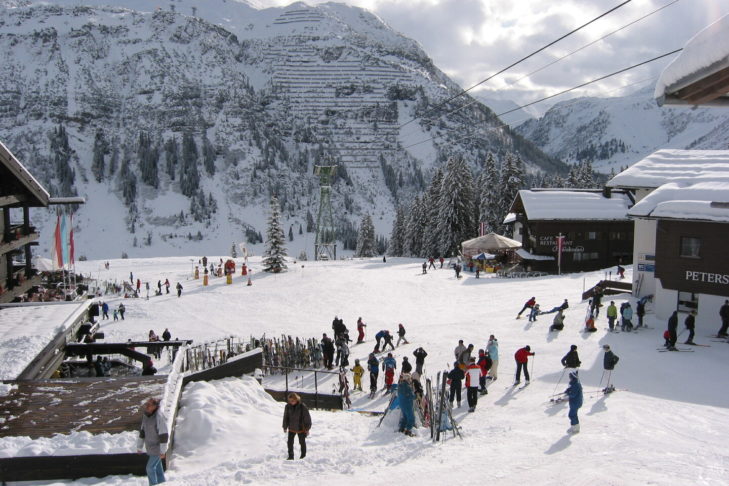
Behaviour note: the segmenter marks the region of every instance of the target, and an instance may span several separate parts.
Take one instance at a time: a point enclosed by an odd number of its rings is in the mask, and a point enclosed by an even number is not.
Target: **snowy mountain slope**
[[[400,259],[308,263],[282,275],[262,274],[259,260],[253,260],[253,287],[237,276],[232,287],[215,278],[206,289],[197,281],[189,280],[190,262],[181,258],[113,260],[108,271],[98,262],[82,262],[81,270],[104,279],[127,279],[130,271],[144,281],[168,278],[184,283],[183,297],[167,296],[125,300],[127,318],[123,323],[101,322],[108,340],[144,337],[151,327],[158,333],[168,326],[173,335],[200,341],[232,335],[289,334],[305,338],[329,331],[332,316],[339,315],[351,330],[360,315],[368,325],[365,345],[352,346],[352,358],[364,358],[373,344],[373,336],[379,329],[394,329],[399,321],[405,324],[411,344],[398,347],[394,353],[398,363],[420,345],[427,349],[426,374],[432,377],[451,363],[458,338],[482,348],[491,333],[500,341],[499,378],[480,399],[475,414],[468,414],[463,406],[454,413],[463,427],[464,437],[433,446],[423,429],[415,429],[419,437],[409,438],[395,432],[392,421],[377,429],[378,419],[350,413],[314,412],[307,460],[287,463],[280,419],[283,405],[271,402],[251,381],[226,380],[189,386],[183,395],[170,480],[183,485],[216,485],[240,483],[277,484],[290,480],[305,485],[326,483],[360,485],[405,483],[424,476],[430,485],[451,483],[454,474],[489,478],[497,484],[591,484],[620,485],[723,484],[728,471],[729,455],[723,445],[729,429],[729,398],[721,384],[727,361],[726,344],[709,342],[706,336],[716,329],[716,309],[699,310],[696,342],[712,345],[689,353],[657,353],[664,325],[649,311],[645,321],[654,328],[635,333],[608,334],[604,312],[599,317],[594,335],[580,332],[587,305],[579,301],[584,282],[593,283],[604,277],[602,272],[524,279],[475,278],[468,272],[458,281],[450,270],[436,270],[420,276],[419,260]],[[560,358],[576,343],[581,361],[580,377],[587,394],[579,415],[582,429],[579,435],[568,436],[567,404],[550,405],[547,397],[566,388]],[[546,308],[570,299],[563,332],[549,334],[550,315],[541,316],[534,324],[513,317],[531,295]],[[536,354],[530,361],[532,384],[524,390],[510,388],[514,370],[513,352],[528,343]],[[612,379],[620,391],[607,397],[588,392],[599,388],[602,374],[602,344],[608,343],[620,359]],[[98,484],[145,485],[145,478],[111,477],[98,480]],[[356,404],[378,410],[384,408],[385,397],[372,404],[355,392]],[[629,296],[613,296],[618,305]]]
[[[461,154],[474,166],[489,153],[519,152],[532,170],[562,170],[563,165],[511,132],[487,129],[498,122],[491,111],[479,104],[446,116],[432,116],[429,107],[460,89],[435,67],[417,43],[389,29],[380,19],[363,10],[334,3],[312,7],[299,3],[282,8],[260,10],[237,0],[175,1],[162,9],[142,0],[123,0],[108,8],[100,1],[61,0],[50,5],[43,2],[4,0],[0,12],[3,71],[0,75],[0,137],[55,194],[75,192],[89,199],[76,216],[77,254],[89,257],[227,252],[233,241],[257,242],[256,235],[263,232],[268,196],[277,193],[285,216],[284,228],[293,228],[292,255],[313,247],[313,235],[305,232],[308,214],[317,215],[318,181],[312,174],[313,165],[335,160],[341,168],[332,193],[341,230],[347,232],[365,212],[372,214],[378,234],[389,234],[394,204],[408,200],[428,182],[433,166],[441,165],[450,154]],[[52,215],[38,211],[33,220],[47,236]],[[433,137],[433,141],[408,148],[413,143]],[[462,136],[477,129],[477,137]],[[401,127],[414,116],[417,121]]]
[[[729,146],[729,114],[724,110],[708,108],[658,107],[652,97],[653,89],[648,87],[626,96],[610,98],[579,98],[557,104],[538,120],[530,120],[517,127],[516,131],[533,142],[546,152],[571,163],[591,159],[595,169],[605,173],[630,165],[658,149],[664,148],[697,149],[723,149]]]

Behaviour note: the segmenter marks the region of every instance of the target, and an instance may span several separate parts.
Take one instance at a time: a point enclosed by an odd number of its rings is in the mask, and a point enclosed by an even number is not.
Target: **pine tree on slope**
[[[448,161],[442,185],[440,200],[437,226],[436,226],[439,237],[439,255],[446,257],[456,255],[462,242],[475,236],[477,228],[475,223],[476,215],[476,207],[473,190],[473,181],[471,173],[464,160],[460,158],[453,157]]]
[[[375,256],[377,251],[376,244],[375,232],[372,220],[369,214],[365,214],[362,219],[359,230],[357,239],[357,243],[355,252],[355,256],[363,258],[371,257]]]
[[[441,255],[439,245],[439,235],[436,230],[439,216],[439,211],[443,180],[443,170],[438,167],[432,179],[423,203],[425,216],[425,223],[422,229],[423,233],[422,240],[423,244],[422,249],[422,256],[427,257],[435,257]]]
[[[500,210],[498,214],[498,226],[502,232],[509,230],[503,224],[503,220],[507,214],[515,197],[520,189],[524,187],[524,170],[522,162],[518,155],[508,154],[502,168],[501,177],[501,187]]]
[[[498,217],[500,209],[500,176],[495,159],[489,152],[483,169],[479,175],[476,182],[476,190],[477,201],[479,208],[479,222],[486,222],[487,232],[497,231],[499,226]]]
[[[264,254],[263,265],[266,272],[278,273],[287,268],[285,261],[287,254],[285,246],[285,236],[280,221],[280,210],[277,198],[275,196],[271,198],[270,207],[270,213],[268,221],[267,236]]]
[[[403,245],[403,254],[412,257],[419,257],[423,256],[422,249],[423,234],[425,226],[427,222],[423,200],[420,196],[416,196],[411,205],[408,218],[406,220],[404,244]]]
[[[388,256],[403,256],[403,250],[405,231],[404,211],[401,205],[396,208],[396,215],[394,221],[387,252]]]

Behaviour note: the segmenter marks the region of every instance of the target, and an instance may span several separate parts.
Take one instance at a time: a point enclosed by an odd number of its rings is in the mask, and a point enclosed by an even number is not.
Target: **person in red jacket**
[[[486,387],[486,381],[488,373],[493,363],[487,352],[484,349],[479,350],[479,355],[477,363],[481,370],[481,375],[479,384],[480,388],[480,394],[484,395],[488,393]]]
[[[472,356],[465,371],[467,394],[467,399],[469,407],[469,412],[474,412],[477,404],[480,381],[482,371],[480,366],[476,364],[476,359]]]
[[[517,315],[517,319],[519,319],[521,315],[524,311],[528,309],[532,309],[536,303],[536,301],[535,297],[531,297],[524,305]]]
[[[357,322],[358,337],[357,344],[364,342],[366,324],[363,322],[361,317],[360,316]]]
[[[531,350],[529,344],[523,348],[519,349],[515,354],[515,358],[517,366],[516,372],[515,385],[520,384],[520,379],[521,371],[523,370],[525,380],[525,384],[529,384],[530,379],[527,367],[528,363],[528,357],[536,355]]]

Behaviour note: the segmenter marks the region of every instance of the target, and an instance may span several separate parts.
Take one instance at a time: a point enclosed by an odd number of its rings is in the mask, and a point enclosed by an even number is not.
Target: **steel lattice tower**
[[[337,165],[323,166],[318,165],[314,167],[314,174],[319,176],[320,180],[320,202],[317,220],[315,247],[315,260],[336,260],[336,232],[333,218],[331,202],[331,184],[336,172]]]

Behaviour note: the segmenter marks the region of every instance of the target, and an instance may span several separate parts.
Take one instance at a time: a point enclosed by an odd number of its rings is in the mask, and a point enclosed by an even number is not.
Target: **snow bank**
[[[607,187],[622,188],[649,188],[654,189],[666,183],[681,183],[685,184],[702,182],[729,181],[729,150],[688,150],[664,149],[657,151],[616,175],[607,183]]]
[[[654,97],[660,101],[668,92],[674,92],[699,79],[729,66],[729,14],[708,26],[697,34],[687,42],[679,56],[666,67],[660,76],[654,92]]]
[[[729,222],[729,181],[725,182],[708,182],[691,185],[672,183],[663,185],[644,198],[629,211],[629,215],[636,217],[654,217]]]
[[[118,434],[111,434],[105,433],[93,435],[85,431],[64,435],[58,434],[50,438],[45,437],[33,439],[29,437],[0,437],[0,457],[14,457],[58,455],[62,456],[97,454],[132,453],[136,451],[136,439],[138,435],[136,432],[126,432]]]

